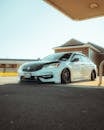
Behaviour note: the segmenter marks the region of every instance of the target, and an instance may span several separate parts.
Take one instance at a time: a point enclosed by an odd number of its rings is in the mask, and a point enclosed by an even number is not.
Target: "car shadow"
[[[61,84],[56,84],[52,82],[51,83],[49,82],[45,82],[45,83],[38,81],[30,80],[28,81],[19,82],[19,81],[15,83],[9,83],[1,84],[0,87],[6,86],[10,86],[23,87],[27,87],[25,86],[30,87],[57,87],[55,86],[60,87],[83,87],[87,88],[85,87],[98,88],[96,87],[100,88],[100,86],[94,85],[93,86],[89,84],[88,85],[86,84],[92,81],[87,80],[81,81],[77,81],[67,84],[63,84],[59,83]],[[85,82],[85,86],[84,84]]]

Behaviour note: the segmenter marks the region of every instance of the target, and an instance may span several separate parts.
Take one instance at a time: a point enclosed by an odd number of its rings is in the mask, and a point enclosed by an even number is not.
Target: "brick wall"
[[[60,52],[67,52],[70,51],[68,52],[77,51],[81,52],[87,56],[88,56],[89,53],[88,52],[89,48],[87,47],[83,47],[85,48],[65,48],[59,49],[55,49],[55,53]]]
[[[90,48],[89,51],[89,57],[98,67],[100,63],[100,54],[94,50]]]

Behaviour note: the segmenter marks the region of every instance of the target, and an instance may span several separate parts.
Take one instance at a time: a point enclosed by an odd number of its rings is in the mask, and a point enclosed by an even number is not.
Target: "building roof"
[[[5,63],[10,64],[21,64],[25,62],[37,61],[34,59],[11,59],[1,58],[0,60],[0,64],[7,64]]]
[[[88,44],[92,45],[94,47],[100,51],[102,53],[104,53],[104,48],[100,46],[93,43],[88,42]]]
[[[60,47],[65,47],[74,46],[78,46],[83,45],[85,44],[75,39],[72,39],[66,42],[66,43],[61,45]]]
[[[100,46],[90,42],[86,43],[83,43],[75,39],[72,39],[66,42],[66,43],[61,45],[61,46],[56,47],[55,49],[60,48],[61,48],[65,47],[63,48],[68,47],[74,48],[73,47],[75,48],[76,47],[90,47],[96,50],[101,53],[104,53],[104,48]]]

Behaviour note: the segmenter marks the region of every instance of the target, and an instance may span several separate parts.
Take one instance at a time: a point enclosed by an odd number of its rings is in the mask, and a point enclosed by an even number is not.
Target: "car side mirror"
[[[79,58],[75,58],[70,62],[78,62],[79,60]]]

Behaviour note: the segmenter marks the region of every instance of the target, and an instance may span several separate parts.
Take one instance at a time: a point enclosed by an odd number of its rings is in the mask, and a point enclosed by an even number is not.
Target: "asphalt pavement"
[[[104,89],[102,88],[84,87],[68,85],[54,84],[39,84],[32,82],[27,82],[22,84],[16,83],[12,83],[0,85],[0,130],[103,130],[104,128]]]

